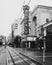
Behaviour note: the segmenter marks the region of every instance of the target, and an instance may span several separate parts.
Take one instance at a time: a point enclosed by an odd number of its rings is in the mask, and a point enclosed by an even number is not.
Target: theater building
[[[33,21],[35,22],[36,28],[36,34],[39,39],[44,38],[42,37],[46,37],[46,48],[49,50],[51,50],[52,46],[51,42],[52,43],[51,39],[52,41],[52,7],[48,6],[39,5],[33,10],[32,15]]]
[[[27,5],[24,6],[24,17],[23,20],[21,21],[21,27],[22,29],[21,29],[22,43],[26,44],[24,45],[26,48],[32,48],[35,47],[35,40],[36,40],[36,35],[35,35],[35,22],[32,22],[32,17],[31,17],[32,16],[32,13],[29,11],[28,7],[29,8]],[[25,10],[26,8],[27,10]],[[27,8],[26,7],[27,7]]]

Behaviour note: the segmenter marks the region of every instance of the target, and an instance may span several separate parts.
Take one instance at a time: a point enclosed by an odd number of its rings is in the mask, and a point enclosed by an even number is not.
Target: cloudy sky
[[[4,35],[8,36],[10,34],[11,30],[11,25],[14,21],[16,19],[21,16],[20,15],[21,10],[24,0],[0,0],[0,35]],[[52,0],[31,0],[30,4],[29,4],[31,12],[32,11],[35,5],[43,5],[52,6]],[[27,4],[29,0],[26,1],[26,0],[25,1],[26,5]]]

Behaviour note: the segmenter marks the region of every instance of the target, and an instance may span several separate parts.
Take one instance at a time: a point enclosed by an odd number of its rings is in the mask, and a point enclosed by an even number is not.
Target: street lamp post
[[[6,47],[6,43],[7,45],[6,40],[6,36],[5,39],[5,49]]]
[[[12,31],[11,29],[12,33],[12,44],[15,45],[13,44],[14,38],[14,24],[12,24],[12,29],[11,27]]]
[[[46,45],[45,39],[46,33],[46,27],[44,30],[44,36],[43,40],[44,42],[43,53],[43,65],[45,65],[45,57]]]
[[[45,65],[45,52],[46,48],[45,41],[45,36],[44,39],[43,38],[44,42],[43,54],[43,65]]]

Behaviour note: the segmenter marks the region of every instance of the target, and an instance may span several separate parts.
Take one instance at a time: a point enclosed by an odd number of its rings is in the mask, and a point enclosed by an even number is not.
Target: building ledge
[[[52,25],[52,20],[38,27],[39,28],[43,27],[44,28],[49,27],[47,26]]]

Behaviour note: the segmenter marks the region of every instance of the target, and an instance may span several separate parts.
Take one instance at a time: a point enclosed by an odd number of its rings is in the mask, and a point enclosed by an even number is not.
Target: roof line
[[[51,6],[39,5],[38,4],[36,8],[34,8],[34,9],[32,13],[32,14],[39,8],[51,10],[52,8]]]

